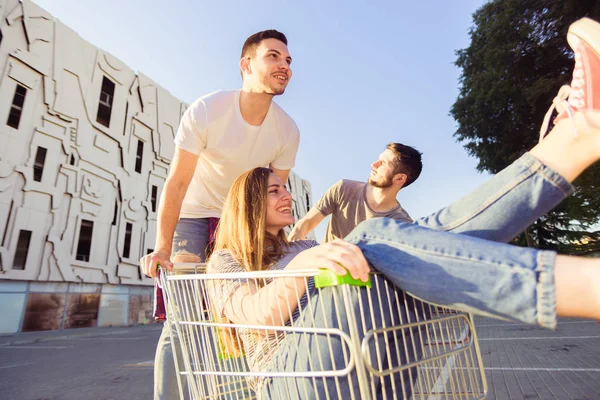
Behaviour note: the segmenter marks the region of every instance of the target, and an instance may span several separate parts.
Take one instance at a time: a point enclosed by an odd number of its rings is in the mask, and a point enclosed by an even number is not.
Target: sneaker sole
[[[582,40],[588,44],[600,58],[600,23],[588,18],[583,18],[573,23],[569,28],[567,36],[567,40],[572,49],[576,49],[578,40]]]

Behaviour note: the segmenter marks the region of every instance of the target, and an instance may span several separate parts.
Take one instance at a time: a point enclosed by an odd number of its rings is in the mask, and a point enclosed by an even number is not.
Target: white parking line
[[[484,371],[531,371],[554,372],[600,372],[600,368],[552,368],[520,367],[484,367]],[[455,370],[479,370],[479,367],[454,367]],[[427,370],[429,369],[437,371],[437,368],[427,367],[422,367],[422,369]]]
[[[142,367],[153,367],[154,365],[154,361],[152,360],[148,361],[141,362],[128,364],[123,365],[126,367],[131,367],[135,368]]]
[[[5,366],[0,366],[0,369],[12,368],[17,367],[29,365],[34,363],[24,363],[22,364],[17,364]]]
[[[520,368],[498,367],[485,367],[486,371],[490,370],[509,371],[536,371],[559,372],[600,372],[600,368],[538,368],[530,367]]]
[[[0,346],[0,349],[59,349],[72,348],[75,346],[30,346],[10,345],[3,345],[5,346]]]
[[[447,360],[442,370],[431,391],[432,392],[443,392],[450,375],[450,371],[454,368],[456,354],[452,354]],[[462,331],[458,342],[464,341],[466,339],[468,330],[466,325]],[[431,395],[427,400],[435,400]],[[461,347],[457,343],[456,348]]]
[[[493,327],[503,327],[524,326],[532,327],[534,326],[530,324],[518,323],[504,323],[502,324],[496,324],[480,325],[476,324],[476,329],[482,328]],[[598,324],[598,322],[596,321],[573,321],[569,322],[559,322],[558,325],[562,325],[583,324]]]
[[[562,337],[551,336],[547,337],[517,337],[495,338],[478,338],[478,341],[490,341],[511,340],[509,341],[516,340],[535,340],[554,339],[558,340],[567,339],[596,339],[600,338],[600,336],[574,336]]]
[[[133,337],[117,338],[108,336],[106,337],[84,337],[76,339],[78,340],[95,340],[93,341],[102,340],[116,341],[123,340],[134,340],[147,339],[147,337]]]

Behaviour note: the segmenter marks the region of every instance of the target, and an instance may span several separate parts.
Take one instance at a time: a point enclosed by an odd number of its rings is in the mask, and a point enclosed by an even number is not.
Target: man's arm
[[[271,161],[269,167],[281,180],[286,185],[290,171],[294,166],[299,143],[299,132],[297,126],[292,122],[291,130],[285,139],[286,143],[282,149],[280,149],[281,152],[276,159]],[[280,168],[275,167],[276,164]]]
[[[315,206],[311,208],[307,214],[303,218],[298,221],[290,233],[288,237],[288,241],[304,240],[308,234],[314,230],[325,217]]]
[[[309,211],[303,218],[298,221],[288,236],[288,241],[302,240],[323,221],[324,218],[332,213],[339,208],[342,200],[341,196],[343,180],[341,180],[329,188],[325,194],[321,198]]]
[[[170,269],[172,266],[170,259],[172,248],[172,241],[176,225],[179,218],[182,203],[195,171],[198,159],[197,155],[177,147],[176,148],[168,177],[165,183],[161,196],[158,212],[157,230],[157,234],[154,251],[141,259],[141,265],[145,274],[152,277],[156,277],[156,266],[158,262],[162,266]]]

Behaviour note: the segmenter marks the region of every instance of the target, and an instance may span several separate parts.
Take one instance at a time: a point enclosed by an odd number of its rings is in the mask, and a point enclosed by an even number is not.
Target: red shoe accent
[[[588,18],[584,18],[577,21],[570,26],[567,36],[568,43],[575,53],[575,64],[571,86],[563,86],[554,100],[544,119],[540,131],[540,142],[548,131],[554,109],[558,112],[558,116],[553,120],[554,124],[568,116],[572,118],[575,111],[600,110],[600,24]],[[575,135],[578,133],[574,127]]]
[[[600,111],[600,24],[590,19],[584,18],[571,25],[567,37],[569,44],[575,52],[575,64],[568,102],[573,111],[580,111],[596,109]],[[567,116],[567,111],[562,111],[556,119],[559,120]]]
[[[569,104],[574,111],[579,111],[595,109],[600,111],[600,56],[581,40],[578,47],[575,51],[575,67],[571,84],[571,91],[568,100]],[[555,122],[563,118],[567,117],[567,111],[562,111],[555,120]]]

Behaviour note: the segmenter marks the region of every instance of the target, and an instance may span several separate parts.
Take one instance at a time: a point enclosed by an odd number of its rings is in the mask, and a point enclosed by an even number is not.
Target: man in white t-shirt
[[[158,263],[165,268],[172,268],[171,256],[173,262],[205,262],[205,252],[215,220],[220,217],[225,198],[232,183],[241,174],[255,167],[269,166],[280,179],[285,182],[294,163],[299,143],[299,131],[294,121],[282,108],[272,101],[274,96],[283,94],[292,74],[290,67],[291,61],[285,35],[275,30],[266,30],[250,36],[244,44],[239,65],[242,73],[243,85],[241,90],[216,92],[198,99],[187,109],[182,118],[175,138],[176,150],[162,194],[159,206],[156,243],[154,251],[140,260],[143,271],[147,276],[156,277]],[[155,362],[155,399],[170,399],[179,397],[177,379],[167,326],[165,326],[157,347]]]

